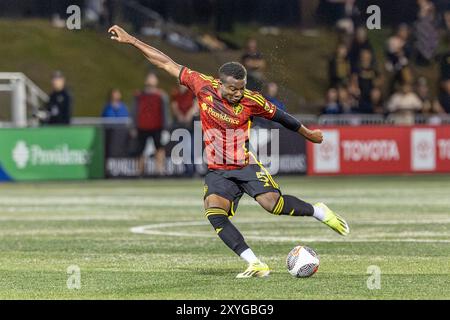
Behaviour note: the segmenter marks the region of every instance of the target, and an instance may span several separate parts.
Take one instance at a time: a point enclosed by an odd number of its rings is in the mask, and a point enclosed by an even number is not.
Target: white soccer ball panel
[[[288,255],[287,260],[287,264],[288,270],[290,274],[296,277],[308,277],[314,274],[318,267],[320,262],[316,253],[311,249],[307,247],[300,246],[296,246]]]

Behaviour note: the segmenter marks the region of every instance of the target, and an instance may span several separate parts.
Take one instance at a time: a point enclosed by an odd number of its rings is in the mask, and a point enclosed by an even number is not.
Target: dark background
[[[223,31],[231,27],[235,22],[247,23],[252,22],[270,25],[299,25],[308,18],[306,8],[318,5],[314,21],[331,24],[339,14],[339,4],[329,3],[324,0],[193,0],[138,0],[134,1],[118,0],[108,0],[107,5],[115,9],[116,14],[120,14],[120,9],[123,4],[134,2],[140,4],[157,12],[163,17],[185,25],[196,24],[206,24],[213,23],[217,29]],[[65,8],[72,4],[82,6],[86,1],[79,0],[3,0],[0,3],[0,16],[15,17],[48,17],[54,12],[64,13]],[[356,4],[360,9],[372,4],[380,6],[382,14],[383,24],[394,25],[404,22],[410,22],[414,21],[417,10],[416,0],[357,0]],[[435,0],[438,11],[450,7],[450,0]],[[365,17],[365,12],[360,13]]]

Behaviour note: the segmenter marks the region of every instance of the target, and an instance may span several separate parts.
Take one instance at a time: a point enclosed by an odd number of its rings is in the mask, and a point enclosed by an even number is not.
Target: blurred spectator
[[[106,0],[86,0],[85,3],[85,18],[87,23],[94,25],[107,23],[106,22],[105,1]]]
[[[440,73],[441,81],[447,80],[450,79],[450,52],[448,49],[447,52],[442,55],[440,61]]]
[[[443,81],[441,85],[441,92],[440,92],[438,101],[439,103],[437,108],[440,113],[445,113],[450,114],[450,79],[446,79],[448,80]]]
[[[360,58],[361,52],[363,50],[369,50],[372,54],[373,59],[373,63],[375,63],[375,57],[373,48],[368,39],[367,35],[367,31],[365,27],[358,27],[356,30],[355,35],[351,44],[348,56],[353,70],[356,66]]]
[[[139,145],[138,153],[142,155],[139,160],[139,170],[141,175],[144,175],[145,171],[145,150],[148,138],[151,137],[153,141],[156,150],[155,154],[156,174],[163,175],[165,171],[165,149],[161,140],[162,131],[166,126],[168,106],[169,101],[167,95],[162,89],[158,88],[158,77],[153,73],[149,73],[145,81],[145,88],[143,92],[139,93],[136,97],[136,103],[135,120]]]
[[[399,85],[407,84],[412,85],[414,80],[411,68],[409,64],[410,63],[409,59],[412,51],[411,45],[409,40],[410,36],[410,27],[406,24],[400,24],[393,35],[388,39],[387,43],[385,67],[387,71],[393,73],[390,82],[389,89],[389,93],[393,93]]]
[[[329,77],[330,87],[345,86],[349,83],[351,74],[351,67],[350,63],[348,59],[348,51],[346,45],[340,42],[337,47],[334,55],[329,62]]]
[[[110,118],[119,117],[129,117],[129,114],[127,106],[122,102],[122,97],[121,93],[119,89],[112,89],[109,94],[107,103],[104,107],[102,114],[102,117]]]
[[[359,19],[361,14],[355,3],[357,0],[335,0],[332,2],[340,3],[340,5],[337,9],[338,19],[336,23],[336,27],[340,30],[347,34],[354,34],[355,30],[355,26],[359,25]]]
[[[390,72],[396,72],[400,70],[409,63],[409,58],[411,54],[411,47],[409,41],[410,31],[409,26],[405,24],[401,24],[397,29],[395,33],[387,39],[386,57],[385,68]]]
[[[359,100],[360,104],[357,113],[371,113],[373,112],[372,108],[368,109],[367,106],[370,106],[371,94],[372,89],[377,85],[379,74],[374,65],[373,60],[373,56],[371,50],[363,49],[360,54],[359,60],[352,75],[352,86],[358,90],[357,92],[359,96]]]
[[[265,98],[270,102],[274,104],[277,108],[285,111],[286,109],[285,105],[278,99],[278,85],[274,82],[269,82],[267,85],[266,93]]]
[[[172,113],[174,117],[175,127],[180,127],[185,128],[191,130],[193,126],[193,119],[196,108],[194,104],[194,100],[195,96],[191,90],[188,90],[188,88],[182,85],[180,85],[173,89],[171,95],[171,107]]]
[[[49,124],[70,124],[72,112],[72,99],[66,87],[66,80],[64,76],[60,71],[53,72],[52,81],[52,88],[53,90],[49,96],[49,100],[45,108],[47,112],[47,118],[43,121]]]
[[[447,38],[450,38],[450,5],[449,3],[448,10],[445,11],[443,15],[444,23],[444,27],[446,32]]]
[[[323,109],[322,110],[322,114],[340,114],[341,112],[341,108],[338,102],[338,92],[335,88],[331,88],[327,90],[325,105]]]
[[[391,92],[395,91],[395,88],[399,85],[407,84],[412,85],[414,82],[414,75],[413,70],[410,65],[406,65],[396,72],[393,78],[392,79],[390,88]]]
[[[183,85],[179,85],[171,91],[171,107],[174,118],[174,128],[182,128],[187,129],[190,133],[190,137],[189,150],[186,145],[182,153],[186,152],[190,157],[191,162],[184,164],[186,176],[192,177],[195,171],[194,158],[194,116],[198,110],[196,101],[193,92]]]
[[[66,22],[65,18],[67,17],[67,12],[66,12],[68,7],[73,4],[73,1],[69,0],[50,0],[47,2],[49,13],[50,11],[51,17],[51,23],[53,27],[60,28],[66,28]]]
[[[264,78],[264,73],[266,66],[266,62],[262,54],[258,49],[257,43],[256,39],[251,38],[247,41],[246,52],[242,55],[241,59],[242,63],[246,68],[248,73],[247,78],[247,88],[254,91],[261,91]]]
[[[353,94],[351,94],[349,89],[348,88],[348,87],[347,87],[342,86],[338,87],[338,100],[341,112],[342,113],[352,113],[358,106],[358,102],[356,98]]]
[[[430,92],[427,80],[423,77],[422,77],[417,80],[416,89],[416,91],[418,96],[422,102],[423,107],[421,111],[421,112],[425,114],[433,113],[433,100],[430,94]]]
[[[108,27],[113,25],[115,20],[115,11],[116,7],[120,2],[117,0],[85,0],[84,5],[85,3],[84,14],[85,22],[89,25]]]
[[[383,114],[385,113],[384,104],[383,94],[380,88],[379,87],[375,87],[370,90],[369,98],[366,100],[359,101],[358,109],[356,110],[358,113],[373,114]]]
[[[370,107],[373,113],[378,114],[384,114],[385,112],[383,94],[381,89],[377,87],[376,87],[371,90],[370,99]]]
[[[416,86],[416,91],[423,104],[422,114],[434,114],[445,113],[440,104],[438,99],[434,99],[431,95],[430,90],[428,83],[428,81],[424,78],[422,77],[418,79]]]
[[[435,9],[434,5],[431,1],[427,0],[417,0],[419,7],[418,19],[415,23],[415,29],[416,41],[415,46],[417,50],[417,55],[416,60],[418,64],[423,65],[428,65],[434,57],[439,43],[439,39],[438,26],[435,17]]]
[[[408,84],[403,84],[400,89],[391,96],[387,104],[387,109],[392,115],[395,124],[412,125],[415,121],[415,113],[421,111],[423,107],[422,101],[420,99],[412,90],[412,86]]]

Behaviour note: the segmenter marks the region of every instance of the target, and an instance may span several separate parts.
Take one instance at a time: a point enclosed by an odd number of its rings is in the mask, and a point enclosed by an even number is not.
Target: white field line
[[[196,206],[202,205],[201,194],[198,198],[194,196],[181,197],[175,198],[167,196],[118,196],[116,197],[107,196],[89,197],[22,197],[0,197],[0,205],[3,207],[24,207],[29,206],[31,207],[63,205],[89,205],[122,206],[126,205],[135,206],[162,206],[167,207],[168,203],[172,207]],[[395,197],[387,195],[382,197],[368,197],[340,196],[332,197],[328,196],[320,197],[307,197],[311,202],[318,201],[336,204],[346,204],[383,205],[383,202],[390,206],[415,205],[423,205],[423,197],[414,198],[408,197]],[[440,205],[446,206],[450,205],[450,198],[443,198],[433,201],[433,206]],[[253,199],[246,197],[240,200],[240,204],[251,205],[258,205]]]
[[[2,216],[0,212],[0,221],[12,222],[25,221],[33,222],[34,221],[56,221],[60,222],[65,221],[99,221],[103,220],[108,221],[113,221],[118,220],[122,221],[138,219],[152,219],[152,213],[145,216],[140,212],[136,215],[132,213],[119,215],[104,214],[82,215],[74,215],[66,216],[62,215],[54,216],[10,216]],[[409,224],[414,225],[437,224],[450,224],[450,218],[442,218],[438,215],[434,215],[432,219],[431,217],[426,217],[426,220],[422,219],[377,219],[372,216],[370,219],[359,218],[352,218],[357,220],[350,221],[352,225],[407,225]],[[278,222],[285,222],[289,219],[297,219],[301,220],[303,226],[317,223],[313,220],[309,221],[302,217],[290,218],[292,217],[281,217],[281,219],[269,218],[271,219],[258,219],[258,222],[264,223],[269,222],[277,223]],[[189,222],[196,223],[201,223],[198,225],[208,225],[207,222],[194,220]],[[249,223],[244,219],[240,218],[237,222]],[[170,227],[177,227],[171,223],[168,223]],[[262,211],[261,211],[261,216],[268,214]],[[158,224],[166,228],[165,223]],[[184,222],[178,222],[185,226]]]
[[[123,216],[115,215],[114,216],[108,215],[94,215],[88,216],[90,215],[80,216],[73,216],[73,215],[65,217],[63,216],[45,217],[31,216],[17,217],[6,217],[0,216],[0,221],[9,222],[34,222],[53,221],[57,222],[70,221],[127,221],[137,219],[142,219],[142,215],[131,216],[133,215],[121,215]]]
[[[344,238],[336,236],[332,238],[326,237],[309,237],[275,236],[267,236],[247,235],[246,238],[256,240],[276,242],[288,242],[299,241],[299,240],[307,242],[418,242],[441,243],[450,243],[450,239],[434,239],[412,238],[398,238],[388,239],[376,237],[354,238]],[[186,222],[162,223],[134,227],[130,229],[131,232],[137,234],[157,235],[183,237],[210,238],[214,237],[213,232],[209,233],[191,232],[177,232],[164,230],[164,229],[171,228],[191,226],[207,226],[208,222],[196,221],[188,221]],[[240,220],[239,223],[260,223],[270,221],[267,220],[255,222],[254,220]],[[391,234],[384,233],[387,235],[398,235],[397,233]],[[412,232],[411,235],[415,235]]]

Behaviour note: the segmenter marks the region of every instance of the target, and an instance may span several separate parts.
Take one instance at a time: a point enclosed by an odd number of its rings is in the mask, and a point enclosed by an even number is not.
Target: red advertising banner
[[[437,156],[436,171],[439,172],[450,172],[450,126],[440,127],[436,128],[436,143],[437,151],[436,158]]]
[[[315,175],[360,174],[395,174],[421,172],[450,172],[450,126],[441,126],[437,127],[425,126],[408,127],[404,126],[362,126],[360,127],[330,127],[322,128],[324,135],[324,142],[318,145],[308,143],[307,149],[308,169],[308,174]]]

